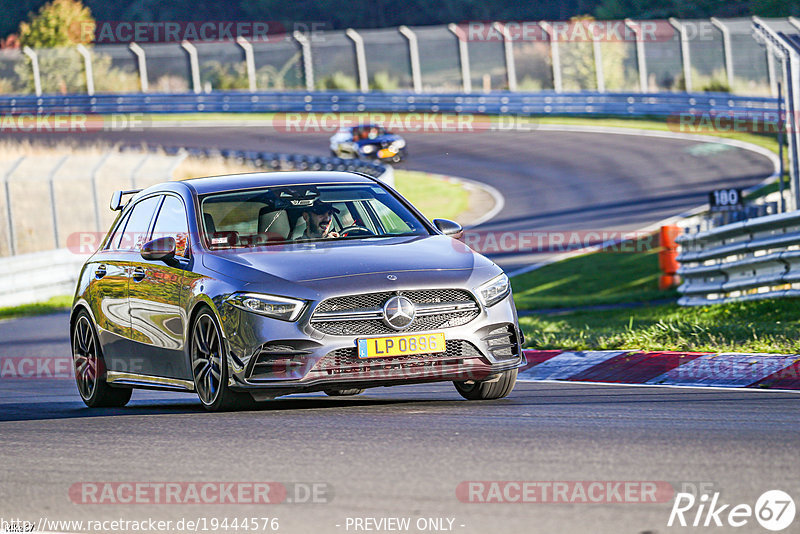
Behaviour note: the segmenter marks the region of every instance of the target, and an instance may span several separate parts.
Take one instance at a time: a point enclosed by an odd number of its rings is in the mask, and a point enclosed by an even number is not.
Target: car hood
[[[248,286],[267,286],[290,283],[300,285],[314,291],[324,291],[334,285],[339,289],[364,292],[376,287],[391,287],[391,283],[417,285],[465,283],[474,275],[486,279],[501,270],[488,259],[474,252],[462,243],[446,236],[365,238],[348,241],[324,241],[301,244],[271,246],[252,251],[222,251],[205,255],[203,263],[206,267],[246,282]],[[246,287],[247,290],[277,291],[266,287]]]

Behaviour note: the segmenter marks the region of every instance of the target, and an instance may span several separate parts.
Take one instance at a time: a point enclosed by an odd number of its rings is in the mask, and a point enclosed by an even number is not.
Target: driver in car
[[[302,216],[306,223],[306,229],[302,236],[303,239],[338,238],[340,233],[331,230],[333,223],[332,214],[339,214],[339,210],[331,204],[317,201],[313,205],[303,212]]]

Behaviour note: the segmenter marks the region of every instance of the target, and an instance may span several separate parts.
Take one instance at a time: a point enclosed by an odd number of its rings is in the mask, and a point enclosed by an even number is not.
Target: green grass
[[[796,300],[771,300],[724,304],[689,308],[678,306],[676,302],[653,304],[654,301],[678,299],[676,290],[658,290],[659,270],[657,248],[641,253],[599,252],[570,258],[511,279],[516,303],[521,315],[520,324],[526,335],[526,347],[542,349],[581,350],[674,350],[679,351],[800,353],[800,302]],[[526,315],[525,310],[550,309],[550,313]],[[609,305],[612,309],[592,309],[586,307]]]
[[[439,218],[454,219],[468,208],[469,202],[469,192],[458,183],[449,182],[435,177],[427,173],[403,170],[395,170],[395,188],[429,219]]]
[[[639,241],[635,244],[626,245],[640,252],[608,251],[586,254],[548,265],[536,270],[513,278],[512,286],[518,309],[534,310],[545,308],[565,308],[634,302],[645,302],[678,297],[674,290],[662,291],[658,289],[659,270],[657,249],[653,246],[655,239]]]
[[[519,319],[525,333],[528,347],[542,349],[584,350],[612,350],[616,349],[665,350],[709,352],[762,352],[796,354],[800,353],[800,339],[797,335],[800,324],[800,304],[795,300],[767,300],[687,308],[672,304],[629,309],[618,309],[602,311],[580,311],[557,316],[526,316]]]
[[[0,308],[0,318],[5,319],[25,316],[51,313],[68,309],[72,304],[73,296],[57,296],[46,301],[9,307]]]

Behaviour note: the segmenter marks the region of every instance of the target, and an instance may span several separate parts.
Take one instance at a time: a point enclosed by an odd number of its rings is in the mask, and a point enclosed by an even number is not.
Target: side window
[[[167,195],[159,211],[154,228],[152,239],[163,237],[173,237],[176,242],[176,256],[186,256],[189,232],[187,219],[183,202],[175,196]]]
[[[133,250],[138,251],[145,242],[147,238],[147,233],[155,210],[162,197],[160,196],[154,196],[141,201],[136,204],[128,217],[128,221],[122,233],[118,248],[122,250]]]
[[[106,250],[118,250],[120,247],[120,242],[124,233],[124,229],[127,224],[129,218],[130,212],[128,212],[118,223],[113,230],[113,232],[106,245]]]

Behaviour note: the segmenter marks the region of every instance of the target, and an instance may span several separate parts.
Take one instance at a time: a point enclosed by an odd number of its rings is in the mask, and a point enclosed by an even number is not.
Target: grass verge
[[[466,211],[469,205],[469,193],[462,185],[433,177],[427,173],[404,170],[395,170],[395,188],[425,215],[428,219],[441,218],[457,220],[458,215]]]
[[[6,319],[24,316],[37,315],[51,313],[67,309],[71,306],[73,297],[68,295],[63,296],[57,296],[45,301],[36,303],[0,308],[0,319]]]
[[[664,350],[708,352],[754,352],[800,354],[800,340],[796,334],[800,325],[797,300],[766,300],[687,308],[672,304],[649,306],[633,309],[616,309],[601,311],[575,311],[561,315],[523,316],[519,320],[526,337],[528,347],[540,349],[584,350]]]
[[[800,338],[796,335],[800,325],[800,307],[796,300],[771,300],[725,304],[686,308],[676,305],[677,292],[673,290],[662,291],[658,289],[659,270],[657,249],[652,247],[642,252],[630,253],[603,251],[570,258],[514,278],[512,284],[527,347],[539,349],[583,350],[673,350],[678,351],[800,353]],[[547,313],[531,314],[530,311],[548,309]],[[591,309],[596,306],[606,306],[606,309]]]

